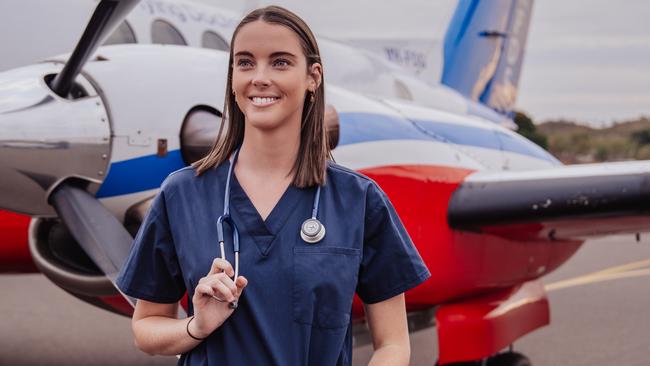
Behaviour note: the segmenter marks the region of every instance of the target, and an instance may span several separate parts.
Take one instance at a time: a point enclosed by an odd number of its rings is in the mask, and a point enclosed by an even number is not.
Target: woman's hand
[[[200,279],[198,284],[195,289],[194,295],[192,299],[194,311],[194,319],[190,325],[190,330],[193,335],[200,338],[206,337],[225,322],[225,320],[235,311],[228,306],[230,302],[238,300],[244,288],[247,284],[247,279],[242,276],[238,276],[236,284],[231,277],[235,275],[233,268],[229,262],[220,258],[216,258],[213,262],[212,266],[208,274]],[[226,301],[224,302],[218,301],[212,297],[215,296]]]

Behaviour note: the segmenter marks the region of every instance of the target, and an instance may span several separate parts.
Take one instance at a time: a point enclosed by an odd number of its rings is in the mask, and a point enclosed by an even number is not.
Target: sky
[[[613,122],[650,115],[650,1],[646,0],[537,0],[534,4],[517,103],[518,108],[532,116],[536,123],[562,118],[596,126],[608,125]],[[230,0],[204,0],[200,2],[228,7],[238,10],[257,5],[276,4],[284,6],[302,16],[317,34],[343,38],[364,35],[380,37],[421,37],[442,39],[449,19],[456,5],[456,0],[403,0],[390,2],[371,0],[333,0],[323,1],[287,0],[234,2]]]

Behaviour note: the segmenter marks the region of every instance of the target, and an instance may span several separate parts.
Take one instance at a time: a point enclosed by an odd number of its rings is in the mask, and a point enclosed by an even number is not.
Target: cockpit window
[[[229,51],[229,45],[221,36],[214,32],[210,31],[205,31],[202,36],[202,47],[212,49],[225,51]]]
[[[151,35],[152,33],[152,43],[157,44],[166,44],[183,45],[187,45],[186,41],[178,30],[174,26],[167,22],[162,20],[155,20],[152,24]]]
[[[104,43],[104,45],[119,44],[124,44],[137,43],[136,40],[135,34],[130,26],[127,21],[123,21],[107,39]]]

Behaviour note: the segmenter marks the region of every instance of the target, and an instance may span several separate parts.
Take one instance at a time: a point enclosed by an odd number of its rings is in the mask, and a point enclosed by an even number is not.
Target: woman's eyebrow
[[[252,57],[254,58],[253,54],[247,51],[240,51],[235,54],[235,56],[247,56]]]
[[[270,56],[270,58],[272,58],[280,56],[288,56],[293,58],[297,57],[293,54],[289,52],[285,51],[276,51],[278,52],[273,52]],[[235,54],[235,56],[244,56],[253,57],[254,59],[254,55],[251,52],[247,51],[240,51]]]
[[[296,58],[296,56],[289,52],[283,51],[277,51],[279,52],[275,52],[270,55],[271,58],[282,56],[288,56],[294,58]]]

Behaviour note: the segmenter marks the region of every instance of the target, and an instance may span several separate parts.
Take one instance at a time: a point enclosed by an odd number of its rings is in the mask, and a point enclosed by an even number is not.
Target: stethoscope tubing
[[[239,273],[239,253],[240,249],[239,240],[239,233],[236,225],[229,214],[230,190],[230,184],[234,166],[239,153],[239,148],[237,148],[234,155],[231,159],[226,182],[224,198],[224,212],[217,220],[217,233],[220,250],[221,258],[226,261],[224,241],[225,243],[223,224],[226,223],[231,226],[233,238],[233,249],[235,258],[234,273],[233,281],[236,283]],[[236,309],[238,305],[236,300],[228,304],[231,309]],[[222,302],[224,301],[215,296],[212,297]]]
[[[233,249],[235,258],[234,275],[235,283],[239,274],[239,255],[240,249],[238,228],[229,213],[230,195],[230,185],[234,167],[240,150],[239,146],[230,159],[230,164],[226,181],[224,197],[224,210],[222,215],[217,218],[217,233],[220,250],[221,258],[226,261],[225,250],[224,223],[231,226],[233,238]],[[319,184],[315,193],[311,218],[307,221],[312,221],[317,224],[320,232],[318,236],[308,235],[301,227],[301,237],[309,243],[313,244],[321,240],[325,234],[325,229],[317,218],[321,188]],[[238,305],[236,300],[228,304],[231,309],[235,309]],[[211,296],[219,301],[223,302],[225,301],[215,296]]]

